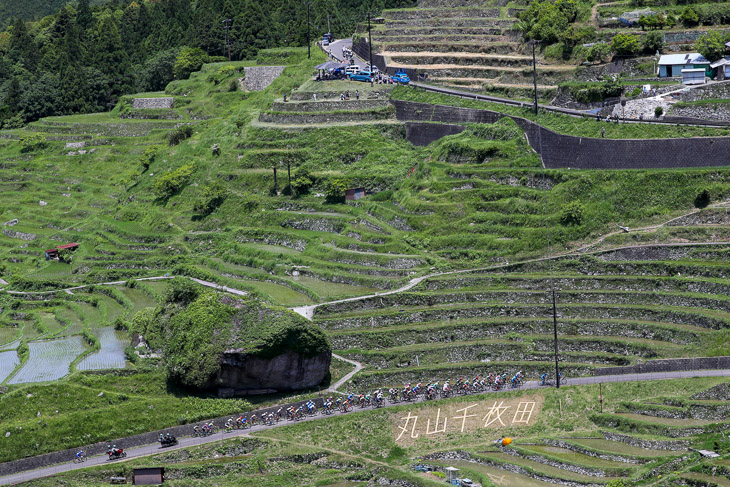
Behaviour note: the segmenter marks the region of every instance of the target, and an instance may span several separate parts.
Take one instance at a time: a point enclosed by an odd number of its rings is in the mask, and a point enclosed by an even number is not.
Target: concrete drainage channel
[[[71,462],[78,448],[61,451],[0,464],[0,485],[10,485],[55,475],[61,473],[88,467],[106,464],[108,460],[104,454],[107,444],[115,444],[127,451],[127,460],[153,455],[162,452],[212,443],[249,434],[261,430],[283,426],[292,423],[285,420],[272,426],[258,425],[246,430],[236,430],[230,433],[219,432],[207,437],[184,437],[185,433],[190,433],[192,425],[184,425],[92,445],[84,447],[90,458],[84,464],[75,464]],[[565,386],[587,385],[601,383],[690,378],[695,377],[730,377],[730,369],[722,370],[684,371],[638,374],[626,374],[570,379]],[[162,449],[156,443],[159,433],[172,433],[179,438],[179,445]],[[284,410],[290,406],[298,406],[308,401],[279,405],[251,412],[258,416],[270,412],[275,412],[280,408]],[[529,381],[520,390],[540,389],[538,381]],[[312,421],[324,419],[330,416],[304,417],[301,421]],[[349,413],[335,412],[331,416],[361,412],[364,409],[355,409]],[[212,420],[221,426],[229,416]],[[323,397],[313,400],[321,407]],[[424,398],[420,397],[412,403],[425,402]],[[391,407],[406,403],[397,403],[384,406]]]

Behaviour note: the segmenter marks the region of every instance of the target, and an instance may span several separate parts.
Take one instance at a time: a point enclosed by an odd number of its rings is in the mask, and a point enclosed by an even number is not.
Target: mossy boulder
[[[203,291],[185,279],[174,280],[164,303],[153,312],[149,310],[137,314],[131,325],[132,331],[144,335],[150,346],[163,352],[169,379],[186,387],[202,389],[224,388],[239,391],[291,391],[314,386],[322,382],[329,372],[331,349],[325,334],[302,317],[284,308],[266,305],[252,297],[243,298],[212,291]]]

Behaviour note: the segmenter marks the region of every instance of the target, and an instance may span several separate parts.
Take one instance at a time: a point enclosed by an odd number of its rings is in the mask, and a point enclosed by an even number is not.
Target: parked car
[[[364,70],[363,71],[359,71],[359,72],[350,76],[350,80],[353,81],[357,81],[370,82],[373,77],[374,77],[374,73]]]
[[[324,46],[325,47],[330,45],[330,43],[328,39],[323,39],[322,42],[322,46]]]
[[[379,73],[379,69],[377,66],[373,66],[371,70],[371,67],[369,63],[365,65],[365,70],[371,71],[376,74]]]
[[[360,71],[360,67],[356,65],[351,65],[346,67],[345,71],[348,76],[355,74],[356,74]]]
[[[410,79],[408,75],[403,71],[398,71],[400,72],[396,72],[392,77],[391,75],[391,79],[394,83],[401,84],[406,84],[406,85],[410,83]]]

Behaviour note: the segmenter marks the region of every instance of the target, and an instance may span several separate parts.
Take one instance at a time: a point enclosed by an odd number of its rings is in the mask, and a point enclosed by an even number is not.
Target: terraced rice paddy
[[[566,439],[571,443],[597,451],[644,458],[648,458],[669,456],[682,454],[681,449],[679,452],[664,450],[658,450],[636,447],[630,444],[602,439]]]
[[[2,383],[15,369],[20,363],[19,358],[16,351],[4,351],[0,353],[0,383]]]
[[[33,342],[29,342],[29,359],[18,372],[7,383],[12,384],[17,384],[31,382],[40,382],[57,380],[68,374],[71,363],[82,353],[86,350],[81,336],[72,336],[67,338]]]
[[[100,343],[100,349],[81,360],[76,366],[76,370],[94,370],[117,369],[123,369],[126,364],[126,359],[124,349],[128,342],[128,340],[123,333],[116,330],[112,327],[105,327],[94,331]]]
[[[468,476],[468,472],[471,471],[485,475],[496,485],[500,487],[541,487],[554,486],[555,483],[538,480],[522,474],[506,471],[495,467],[473,462],[458,461],[454,462],[449,462],[447,466],[452,466],[464,470],[464,477]]]

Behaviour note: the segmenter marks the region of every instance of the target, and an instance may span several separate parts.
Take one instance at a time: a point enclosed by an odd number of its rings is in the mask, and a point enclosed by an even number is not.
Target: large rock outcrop
[[[296,352],[288,352],[269,358],[263,358],[237,350],[228,350],[221,356],[221,368],[216,382],[223,391],[227,389],[234,393],[258,393],[300,390],[318,385],[328,376],[331,360],[331,352],[324,352],[310,357],[306,357]]]

